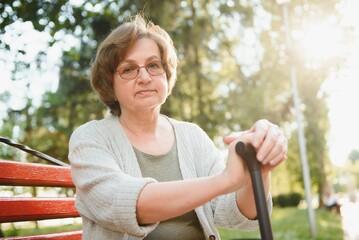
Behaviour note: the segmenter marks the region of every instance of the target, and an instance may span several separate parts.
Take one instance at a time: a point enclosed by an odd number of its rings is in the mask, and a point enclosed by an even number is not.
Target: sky
[[[359,15],[356,10],[359,9],[359,0],[343,0],[338,7],[340,18],[328,18],[326,22],[311,24],[307,32],[293,34],[294,38],[299,36],[306,40],[303,43],[304,54],[308,57],[318,61],[336,57],[340,53],[345,53],[345,63],[340,71],[330,75],[323,86],[323,90],[328,94],[329,117],[331,128],[328,138],[328,144],[331,161],[337,166],[344,166],[350,151],[355,149],[359,150],[359,35]],[[77,40],[69,36],[56,36],[62,40],[45,50],[47,54],[41,67],[41,72],[36,69],[36,53],[43,49],[50,37],[47,33],[35,31],[30,23],[23,23],[17,22],[7,29],[7,33],[1,37],[1,41],[11,42],[11,52],[0,51],[0,94],[8,90],[12,93],[8,102],[0,102],[0,123],[7,107],[22,108],[25,97],[31,97],[36,105],[40,104],[42,94],[46,91],[55,91],[58,85],[58,76],[61,52],[77,44]],[[15,54],[19,49],[27,52],[23,57],[24,61],[30,63],[29,67],[20,73],[16,73],[15,78],[22,81],[11,81],[11,73],[14,69],[13,63]],[[353,31],[351,40],[343,39],[341,29],[343,27],[352,27]]]

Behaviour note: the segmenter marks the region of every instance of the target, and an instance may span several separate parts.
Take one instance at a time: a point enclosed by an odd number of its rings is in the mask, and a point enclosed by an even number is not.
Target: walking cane
[[[257,217],[259,222],[261,236],[262,240],[273,240],[273,236],[271,227],[267,205],[265,194],[264,190],[260,164],[256,156],[256,152],[253,146],[249,144],[242,142],[238,142],[235,147],[236,153],[243,158],[245,162],[250,173],[254,195],[257,213]]]

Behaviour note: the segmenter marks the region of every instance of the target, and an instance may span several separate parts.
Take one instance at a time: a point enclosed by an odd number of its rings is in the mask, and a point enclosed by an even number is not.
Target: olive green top
[[[183,180],[179,164],[176,144],[174,144],[168,153],[161,155],[152,155],[144,153],[135,148],[134,149],[143,177],[152,177],[160,182],[167,181]],[[144,240],[169,240],[169,236],[171,240],[184,240],[182,239],[191,240],[195,240],[206,239],[195,211],[193,209],[192,211],[177,217],[160,222],[157,228],[148,235]]]

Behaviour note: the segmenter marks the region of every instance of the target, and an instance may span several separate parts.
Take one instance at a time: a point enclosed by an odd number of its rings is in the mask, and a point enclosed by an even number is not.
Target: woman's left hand
[[[240,135],[245,134],[249,134],[250,136],[248,141],[256,150],[257,154],[257,158],[262,164],[264,173],[269,172],[274,168],[287,159],[287,155],[286,157],[288,147],[287,144],[287,139],[277,125],[273,124],[267,120],[263,119],[258,121],[247,131],[234,133],[230,135],[224,137],[224,142],[228,145],[232,142],[236,140]]]

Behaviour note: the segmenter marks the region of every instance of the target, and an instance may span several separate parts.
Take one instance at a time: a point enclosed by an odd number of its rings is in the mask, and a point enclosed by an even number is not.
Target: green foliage
[[[352,161],[353,163],[358,162],[359,158],[359,150],[352,150],[349,155],[348,159]]]
[[[285,207],[297,207],[303,198],[302,194],[294,192],[290,192],[292,193],[282,194],[277,195],[279,196],[273,197],[273,202],[274,206]]]
[[[41,105],[35,109],[31,100],[27,98],[23,108],[19,110],[9,109],[0,133],[64,161],[67,161],[67,142],[73,130],[81,124],[89,120],[101,118],[108,113],[92,91],[89,84],[89,71],[91,60],[95,55],[97,46],[107,33],[132,14],[142,11],[149,19],[165,28],[173,39],[179,58],[178,80],[173,92],[162,109],[162,113],[174,118],[197,123],[214,139],[233,131],[248,129],[258,119],[265,118],[286,129],[289,140],[288,164],[283,165],[272,178],[281,192],[300,191],[302,180],[296,130],[293,126],[294,120],[289,67],[294,63],[297,69],[300,94],[302,98],[309,162],[315,190],[320,192],[326,180],[326,173],[323,169],[328,169],[328,159],[326,145],[329,126],[327,117],[326,96],[320,94],[322,84],[328,73],[329,65],[315,71],[300,63],[298,53],[289,53],[285,45],[285,38],[281,8],[273,1],[264,1],[257,3],[250,1],[235,1],[197,0],[192,1],[128,0],[115,2],[108,0],[86,0],[83,4],[75,5],[67,0],[33,1],[22,1],[16,0],[0,2],[0,34],[4,33],[9,25],[17,21],[30,21],[36,30],[49,33],[52,38],[49,45],[61,40],[61,35],[70,34],[79,40],[79,44],[65,51],[62,56],[59,77],[59,86],[56,92],[48,92],[44,94]],[[290,19],[292,27],[299,27],[302,21],[314,15],[322,16],[333,11],[334,1],[298,1],[291,1],[290,10],[296,9],[301,11],[294,11]],[[18,53],[15,59],[17,72],[28,67],[21,59],[22,53]],[[259,42],[245,42],[245,31],[250,31]],[[271,23],[266,26],[255,24],[264,12],[271,17],[260,22]],[[245,49],[255,49],[258,56],[247,59],[245,55]],[[46,52],[46,48],[39,54],[37,65],[41,68],[42,57]],[[17,136],[13,134],[14,125],[21,130]],[[0,41],[0,45],[4,50],[11,47]],[[5,101],[8,97],[5,92],[0,98]],[[285,183],[280,179],[286,179]]]
[[[349,192],[351,192],[351,194],[355,194],[355,190],[353,189],[358,189],[359,187],[359,161],[349,161],[343,171],[342,176],[345,176],[346,180],[347,179],[345,183],[348,188]]]

